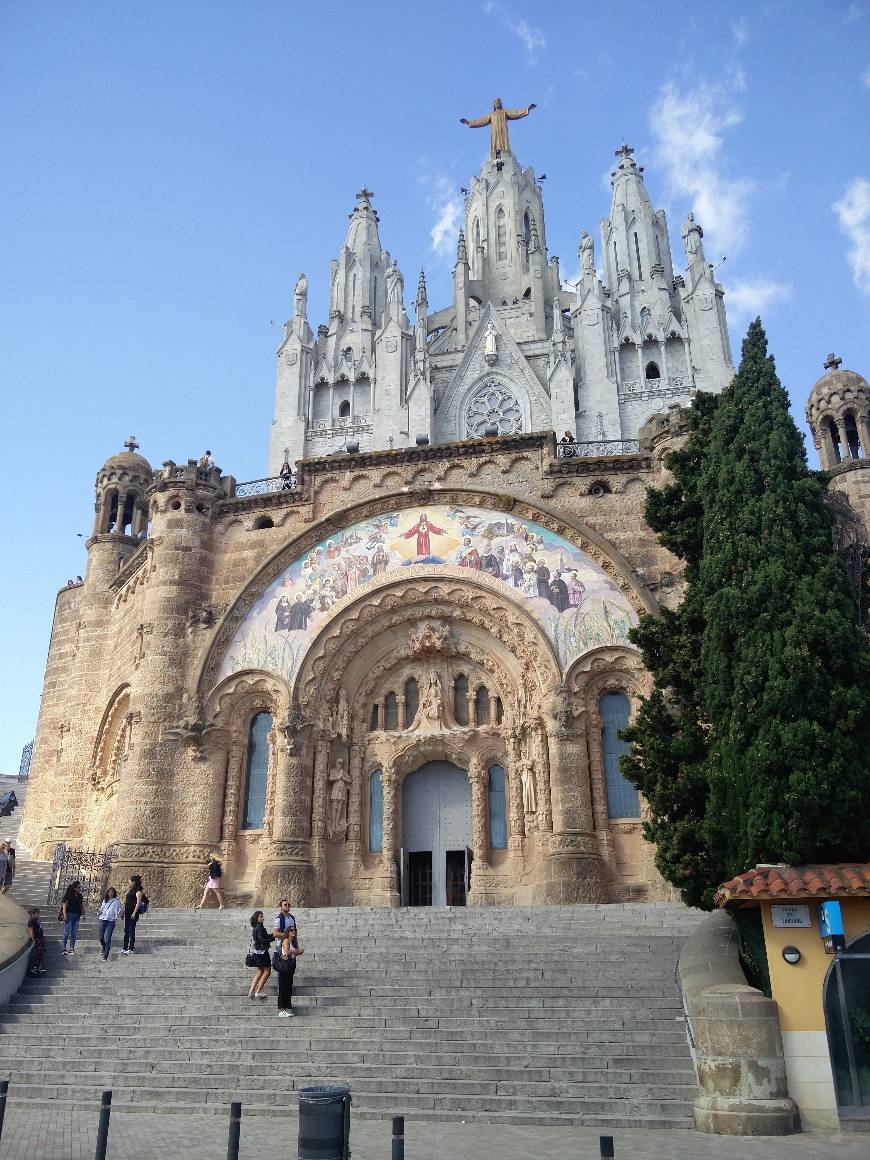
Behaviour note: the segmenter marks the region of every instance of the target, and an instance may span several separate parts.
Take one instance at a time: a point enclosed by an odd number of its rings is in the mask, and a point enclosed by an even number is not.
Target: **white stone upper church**
[[[572,290],[563,285],[558,257],[549,255],[541,186],[531,167],[524,168],[512,153],[505,127],[466,195],[449,306],[430,312],[424,272],[419,275],[413,326],[404,305],[404,279],[397,263],[382,246],[371,192],[364,188],[357,196],[344,245],[331,265],[328,319],[313,332],[307,316],[307,278],[301,274],[294,296],[294,311],[278,353],[276,396],[268,473],[276,477],[283,463],[351,448],[363,451],[457,441],[477,436],[553,430],[577,439],[576,453],[634,451],[639,430],[650,417],[673,403],[689,403],[696,390],[721,391],[734,374],[721,287],[704,255],[701,226],[689,215],[681,230],[686,268],[675,270],[664,210],[653,210],[640,168],[625,145],[618,151],[609,216],[601,221],[598,261],[590,234],[580,231],[580,279]]]

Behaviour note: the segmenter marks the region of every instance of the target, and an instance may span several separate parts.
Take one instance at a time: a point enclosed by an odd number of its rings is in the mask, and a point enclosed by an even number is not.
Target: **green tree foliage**
[[[645,616],[632,634],[657,685],[625,736],[634,744],[622,767],[646,797],[651,811],[645,835],[657,844],[657,867],[690,904],[709,907],[720,882],[760,862],[845,861],[870,857],[870,645],[858,622],[855,601],[842,560],[834,551],[823,479],[807,467],[802,438],[789,414],[787,396],[778,379],[760,319],[749,327],[737,376],[721,397],[699,396],[690,414],[688,444],[669,458],[674,482],[648,496],[647,520],[663,544],[685,561],[687,590],[679,608],[658,618]]]

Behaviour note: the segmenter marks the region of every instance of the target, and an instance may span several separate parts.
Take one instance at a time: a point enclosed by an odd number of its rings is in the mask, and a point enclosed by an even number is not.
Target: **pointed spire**
[[[642,181],[642,175],[645,168],[636,164],[632,156],[634,148],[624,142],[614,154],[620,159],[615,170],[611,171],[612,185],[622,176],[629,175],[637,177]]]
[[[538,252],[540,249],[540,245],[535,217],[531,215],[530,220],[530,228],[528,248],[528,253]]]
[[[418,308],[421,306],[428,306],[427,289],[426,285],[425,274],[421,269],[419,277],[416,301]]]
[[[463,229],[460,228],[458,240],[457,255],[457,264],[464,264],[468,262],[467,254],[466,243]]]

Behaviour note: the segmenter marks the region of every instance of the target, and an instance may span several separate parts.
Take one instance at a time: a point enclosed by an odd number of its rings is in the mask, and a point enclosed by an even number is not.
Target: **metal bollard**
[[[2,1080],[0,1083],[0,1138],[2,1138],[2,1133],[5,1116],[5,1112],[9,1085],[9,1080]]]
[[[613,1160],[614,1156],[614,1145],[612,1136],[602,1136],[599,1138],[600,1148],[600,1156],[601,1160]]]
[[[404,1160],[404,1116],[394,1116],[392,1119],[392,1139],[391,1160]]]
[[[228,1139],[227,1160],[238,1160],[240,1141],[241,1102],[231,1102],[230,1109],[230,1119]]]
[[[95,1155],[95,1160],[106,1160],[108,1138],[111,1110],[112,1090],[102,1092],[99,1122]]]

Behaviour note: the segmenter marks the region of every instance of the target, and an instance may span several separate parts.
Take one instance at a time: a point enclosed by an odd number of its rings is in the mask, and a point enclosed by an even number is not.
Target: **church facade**
[[[152,898],[176,905],[196,901],[210,853],[222,857],[232,894],[266,903],[288,894],[295,905],[417,905],[600,901],[668,896],[641,832],[643,801],[619,772],[620,732],[651,685],[628,633],[639,616],[679,602],[680,567],[644,524],[645,490],[667,480],[666,454],[685,436],[685,407],[698,389],[721,391],[733,374],[723,301],[691,214],[682,230],[685,261],[675,272],[664,213],[653,210],[629,147],[618,150],[610,216],[601,223],[600,273],[591,236],[580,234],[580,281],[567,290],[547,244],[540,182],[512,154],[505,124],[530,112],[500,108],[483,121],[493,126],[491,154],[468,190],[449,305],[430,313],[424,275],[418,279],[414,325],[406,314],[402,273],[382,247],[371,193],[361,190],[330,280],[328,321],[312,331],[306,277],[300,275],[279,355],[268,477],[243,485],[206,459],[152,468],[132,439],[99,470],[85,582],[58,594],[21,838],[42,857],[57,844],[113,851],[117,872],[142,872]],[[807,410],[825,464],[856,512],[851,535],[866,544],[870,387],[832,358]]]

